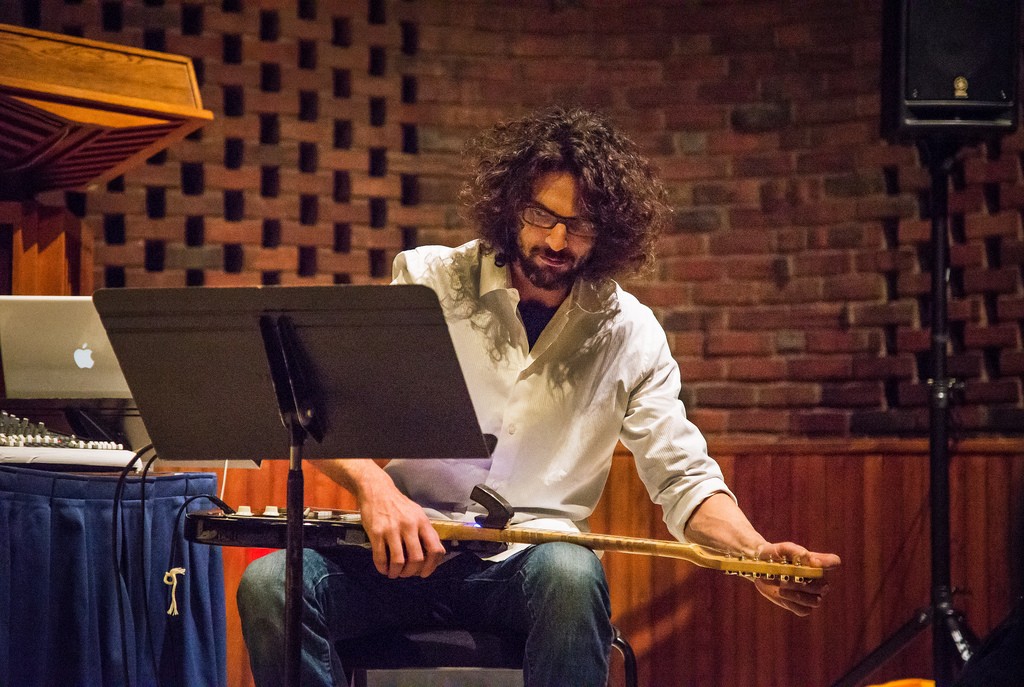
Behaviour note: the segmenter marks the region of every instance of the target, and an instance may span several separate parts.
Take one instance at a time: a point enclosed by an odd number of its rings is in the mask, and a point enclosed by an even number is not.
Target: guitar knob
[[[263,514],[264,516],[275,517],[280,517],[280,512],[278,506],[274,505],[269,505],[265,507]]]
[[[235,514],[239,516],[247,517],[253,515],[250,505],[240,505],[237,509]]]

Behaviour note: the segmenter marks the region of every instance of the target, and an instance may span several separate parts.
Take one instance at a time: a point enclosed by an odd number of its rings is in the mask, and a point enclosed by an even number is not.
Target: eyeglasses
[[[579,218],[561,216],[535,205],[526,205],[521,214],[522,220],[531,225],[547,230],[553,229],[558,223],[562,223],[565,227],[567,234],[577,237],[589,239],[596,236],[597,232],[596,228],[591,221]]]

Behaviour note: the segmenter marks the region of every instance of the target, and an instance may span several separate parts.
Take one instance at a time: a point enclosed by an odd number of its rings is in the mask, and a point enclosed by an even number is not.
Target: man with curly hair
[[[491,128],[469,145],[474,171],[461,196],[480,238],[457,248],[424,247],[399,254],[394,264],[394,283],[430,285],[439,296],[482,430],[499,438],[491,457],[483,460],[392,460],[383,467],[370,460],[318,461],[317,467],[355,494],[372,548],[304,553],[303,685],[334,685],[344,678],[333,643],[382,631],[421,628],[457,627],[519,633],[525,637],[525,685],[605,685],[612,634],[608,586],[598,557],[589,549],[562,542],[519,547],[485,559],[469,553],[449,554],[430,523],[429,517],[467,519],[480,509],[468,498],[473,485],[487,483],[516,507],[515,527],[584,530],[605,485],[618,440],[633,453],[638,471],[672,534],[679,539],[751,556],[795,559],[822,568],[840,564],[836,555],[814,553],[792,542],[769,543],[752,527],[730,492],[698,429],[687,418],[680,397],[681,381],[664,332],[652,313],[612,280],[646,268],[667,213],[664,190],[637,147],[598,113],[551,107]],[[250,564],[239,590],[239,607],[257,685],[283,684],[284,556],[276,554]],[[757,581],[758,590],[775,603],[801,616],[818,606],[826,586]]]

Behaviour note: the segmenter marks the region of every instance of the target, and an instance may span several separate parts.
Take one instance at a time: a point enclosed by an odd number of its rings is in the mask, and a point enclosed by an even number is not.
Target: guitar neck
[[[602,551],[656,556],[684,560],[699,566],[748,577],[783,578],[804,581],[821,577],[823,569],[784,562],[764,561],[722,554],[695,544],[604,534],[518,528],[490,529],[473,524],[454,521],[432,521],[433,528],[444,541],[481,541],[511,543],[538,544],[554,542],[571,543]]]

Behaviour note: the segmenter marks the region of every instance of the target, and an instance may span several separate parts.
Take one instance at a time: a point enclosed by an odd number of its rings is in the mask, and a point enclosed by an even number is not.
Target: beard
[[[527,252],[519,242],[516,259],[523,274],[532,285],[540,289],[552,291],[571,288],[582,271],[582,260],[567,248],[556,253],[546,246],[534,246]]]

